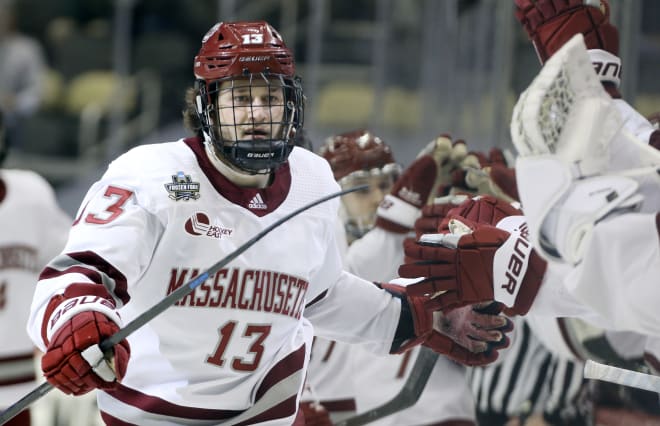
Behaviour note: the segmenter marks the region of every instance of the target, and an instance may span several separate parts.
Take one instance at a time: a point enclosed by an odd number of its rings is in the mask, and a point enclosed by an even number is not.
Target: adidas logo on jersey
[[[248,208],[252,209],[256,209],[263,210],[267,209],[267,205],[264,202],[260,194],[258,192],[250,201],[248,205]]]

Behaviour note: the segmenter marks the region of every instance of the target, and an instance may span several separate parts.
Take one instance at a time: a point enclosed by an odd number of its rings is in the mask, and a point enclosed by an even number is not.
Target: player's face
[[[385,195],[389,193],[394,181],[393,176],[388,174],[380,174],[349,180],[351,181],[341,185],[347,188],[359,185],[368,184],[368,188],[363,190],[350,193],[342,196],[342,200],[350,221],[351,219],[359,228],[365,230],[371,228],[375,221],[377,207],[383,199]]]
[[[281,132],[284,113],[284,91],[280,82],[275,80],[253,79],[251,83],[247,80],[238,80],[222,82],[218,98],[218,106],[221,125],[220,127],[222,138],[229,141],[252,139],[275,139],[281,137]]]

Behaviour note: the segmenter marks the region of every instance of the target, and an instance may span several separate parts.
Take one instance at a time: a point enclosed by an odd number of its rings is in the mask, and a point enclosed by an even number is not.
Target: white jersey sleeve
[[[323,338],[349,343],[359,343],[372,352],[382,354],[388,354],[390,350],[398,322],[401,308],[400,301],[371,283],[347,272],[342,272],[341,277],[327,293],[322,300],[306,308],[306,315],[315,327],[315,333]]]
[[[407,235],[389,232],[379,227],[375,227],[364,235],[363,237],[355,241],[348,247],[347,258],[347,269],[357,275],[368,280],[378,282],[388,282],[398,276],[398,268],[403,262],[404,257],[403,252],[403,242]]]

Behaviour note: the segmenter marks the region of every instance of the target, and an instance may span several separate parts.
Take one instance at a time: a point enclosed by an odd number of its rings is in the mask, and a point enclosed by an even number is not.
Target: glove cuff
[[[398,233],[406,233],[413,229],[415,221],[421,216],[421,210],[397,197],[388,194],[380,204],[377,210],[377,216],[376,225],[388,231]]]
[[[101,313],[114,322],[120,329],[123,325],[121,318],[115,307],[114,303],[107,299],[99,296],[79,296],[63,300],[52,312],[46,323],[46,343],[48,343],[56,332],[74,316],[82,312],[89,311],[95,311]]]
[[[397,354],[402,353],[413,347],[418,345],[426,340],[433,330],[432,314],[425,309],[424,302],[427,298],[423,296],[409,296],[404,286],[388,283],[379,283],[378,285],[383,289],[401,299],[402,309],[399,324],[393,345],[390,353]],[[400,327],[403,325],[410,322],[410,318],[412,321],[412,331],[408,326]]]

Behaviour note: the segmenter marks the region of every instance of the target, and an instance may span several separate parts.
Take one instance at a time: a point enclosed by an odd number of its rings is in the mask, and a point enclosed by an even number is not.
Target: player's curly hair
[[[193,87],[190,87],[186,90],[184,99],[185,105],[183,112],[183,121],[184,127],[193,132],[196,136],[203,137],[202,124],[196,108],[196,97],[199,93],[199,91]]]

